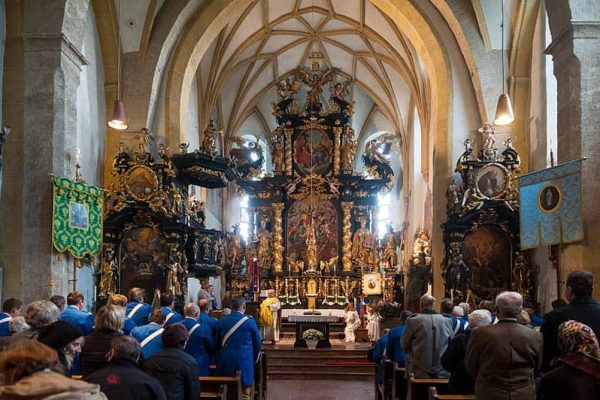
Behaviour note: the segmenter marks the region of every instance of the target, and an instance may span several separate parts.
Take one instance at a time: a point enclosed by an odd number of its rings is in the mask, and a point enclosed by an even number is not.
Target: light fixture
[[[502,83],[503,91],[501,95],[499,96],[494,120],[494,125],[506,125],[512,123],[515,119],[511,102],[508,94],[505,89],[505,79],[504,56],[504,0],[502,0],[501,5],[502,9],[501,14],[502,19],[501,28],[501,45],[502,75]]]
[[[118,5],[118,13],[117,20],[118,24],[117,30],[118,38],[117,61],[117,97],[115,101],[113,106],[113,110],[110,118],[107,123],[109,127],[118,130],[124,130],[128,128],[128,125],[125,113],[125,109],[123,103],[120,98],[120,77],[121,67],[120,62],[121,52],[120,25],[121,17],[121,1],[119,0]]]

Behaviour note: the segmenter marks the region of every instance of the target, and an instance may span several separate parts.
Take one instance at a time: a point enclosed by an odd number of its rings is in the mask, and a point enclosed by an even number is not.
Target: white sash
[[[160,335],[161,335],[164,330],[165,329],[161,328],[160,329],[156,331],[143,340],[140,344],[142,348],[150,342],[155,338]]]
[[[249,317],[247,316],[245,316],[237,322],[225,335],[222,342],[222,347],[224,347],[226,343],[229,338],[245,321],[249,319]]]
[[[138,310],[144,305],[143,303],[139,303],[131,310],[127,316],[129,318],[133,318],[133,317]]]
[[[200,325],[199,323],[196,323],[188,332],[190,339],[192,335],[197,328],[201,326]]]
[[[459,332],[461,325],[461,321],[459,319],[455,319],[456,325],[454,329],[453,330],[453,336],[457,336],[455,335]]]
[[[168,322],[171,317],[175,314],[174,312],[170,312],[166,317],[165,321],[165,325]]]
[[[0,324],[11,321],[12,319],[12,317],[10,316],[8,317],[6,317],[0,320]]]

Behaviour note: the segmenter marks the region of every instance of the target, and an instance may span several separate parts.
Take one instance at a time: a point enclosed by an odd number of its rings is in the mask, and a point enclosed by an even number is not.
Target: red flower
[[[109,385],[115,385],[119,383],[120,379],[121,378],[117,375],[109,375],[106,379],[106,383]]]

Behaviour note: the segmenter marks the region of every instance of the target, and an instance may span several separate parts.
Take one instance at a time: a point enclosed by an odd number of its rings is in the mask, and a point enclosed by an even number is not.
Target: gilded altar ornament
[[[334,135],[334,146],[333,153],[334,151],[333,161],[333,171],[334,175],[338,175],[340,172],[340,151],[341,153],[340,147],[342,128],[337,126],[332,128]]]
[[[258,246],[257,253],[259,265],[260,269],[269,271],[271,267],[272,251],[272,236],[271,232],[267,228],[268,217],[264,216],[261,218],[260,227],[257,234],[258,242]]]
[[[210,120],[208,127],[204,130],[203,135],[202,142],[200,148],[202,152],[212,155],[217,155],[217,149],[218,135],[219,133],[216,127],[214,120]]]
[[[343,211],[342,240],[342,268],[344,272],[352,272],[352,252],[351,229],[351,211],[353,204],[352,202],[342,202],[341,206]]]
[[[295,129],[286,128],[284,129],[285,135],[285,175],[290,176],[292,175],[292,163],[293,159],[292,146],[293,141],[292,140],[292,136]]]
[[[126,173],[124,178],[125,182],[125,187],[131,197],[138,201],[149,201],[154,197],[159,187],[158,179],[154,171],[145,165],[139,165],[132,168]]]
[[[357,146],[357,142],[353,138],[354,131],[349,127],[345,127],[344,132],[344,142],[342,146],[341,153],[341,164],[342,172],[346,174],[352,174],[353,172],[354,159]]]
[[[227,233],[226,238],[227,239],[226,246],[227,250],[226,255],[226,265],[230,268],[232,273],[237,273],[239,269],[243,255],[243,240],[240,234],[240,228],[238,224],[237,224],[232,227],[232,231]]]
[[[445,282],[446,287],[446,291],[450,293],[450,298],[459,297],[466,298],[466,292],[470,285],[470,270],[464,261],[460,242],[452,242],[450,245],[450,252],[449,259],[442,273],[442,276]]]
[[[283,137],[281,134],[281,129],[279,128],[274,131],[273,140],[271,146],[273,168],[276,175],[282,174],[285,171],[284,154],[285,149]]]
[[[312,213],[312,210],[309,210],[310,215],[308,220],[309,224],[306,228],[307,232],[306,243],[306,258],[308,269],[312,270],[316,270],[318,263],[318,252],[316,242],[316,237],[314,227],[314,221]]]
[[[447,211],[448,215],[456,215],[460,214],[462,206],[462,196],[460,192],[460,188],[457,184],[455,179],[453,179],[449,185],[446,193],[447,205]]]
[[[526,255],[520,252],[515,252],[515,257],[512,275],[513,275],[513,290],[517,291],[525,297],[530,298],[531,294],[531,288],[533,288],[532,276],[536,271],[536,267],[531,265],[528,261]]]
[[[98,295],[102,297],[107,297],[112,294],[116,293],[116,285],[115,278],[118,271],[118,267],[115,258],[115,249],[113,244],[108,244],[108,242],[105,246],[104,259],[102,263],[101,270],[101,275],[99,287],[99,291]]]
[[[262,166],[265,159],[258,139],[251,141],[238,137],[231,137],[227,139],[237,145],[237,147],[232,147],[229,152],[229,155],[237,170],[243,180],[251,180],[258,177],[262,174]]]
[[[368,255],[369,251],[363,246],[365,242],[365,237],[370,234],[370,230],[366,226],[367,221],[365,216],[360,216],[358,219],[359,224],[359,228],[355,231],[352,237],[352,261],[356,264],[360,266],[364,266],[368,261]]]
[[[383,239],[383,255],[382,257],[383,261],[387,263],[387,270],[390,271],[395,270],[398,265],[398,256],[397,249],[401,246],[402,236],[402,232],[394,232],[393,229],[392,224],[387,224],[387,231]]]
[[[283,230],[282,223],[282,216],[284,205],[283,203],[273,203],[272,205],[274,217],[273,240],[273,272],[278,273],[283,272],[283,250],[284,250],[282,242],[283,241],[282,234]]]

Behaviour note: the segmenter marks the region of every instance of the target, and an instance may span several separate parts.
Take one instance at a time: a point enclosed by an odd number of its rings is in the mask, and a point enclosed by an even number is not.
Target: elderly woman
[[[81,346],[83,342],[83,332],[79,327],[66,321],[58,321],[43,329],[38,336],[38,341],[54,349],[57,353],[58,359],[63,369],[62,371],[65,375],[70,376],[70,371],[72,366],[73,360],[81,350]]]
[[[492,321],[492,315],[488,310],[480,309],[472,312],[469,316],[468,324],[469,330],[455,337],[450,341],[446,350],[441,359],[442,367],[451,374],[448,386],[450,393],[459,394],[474,394],[474,381],[467,372],[464,364],[464,360],[471,331],[480,327],[490,325]]]
[[[573,400],[600,399],[600,350],[598,341],[592,329],[586,325],[569,319],[559,326],[558,340],[559,356],[552,361],[554,368],[542,377],[538,389],[538,400],[568,399]]]
[[[10,349],[0,354],[0,375],[4,378],[0,390],[0,398],[17,400],[22,399],[71,399],[102,400],[107,398],[100,391],[99,386],[85,382],[72,380],[57,372],[61,370],[56,351],[41,343],[31,340],[24,340],[17,343]]]
[[[87,336],[81,352],[81,366],[83,375],[85,376],[108,365],[107,357],[106,356],[110,349],[110,343],[115,337],[123,335],[122,331],[124,324],[125,316],[123,307],[114,305],[108,305],[101,308],[96,314],[95,325],[93,333]]]
[[[26,308],[25,313],[25,321],[31,327],[14,335],[15,337],[31,339],[37,339],[39,332],[44,328],[59,320],[59,309],[55,304],[47,300],[41,300],[30,303]]]

